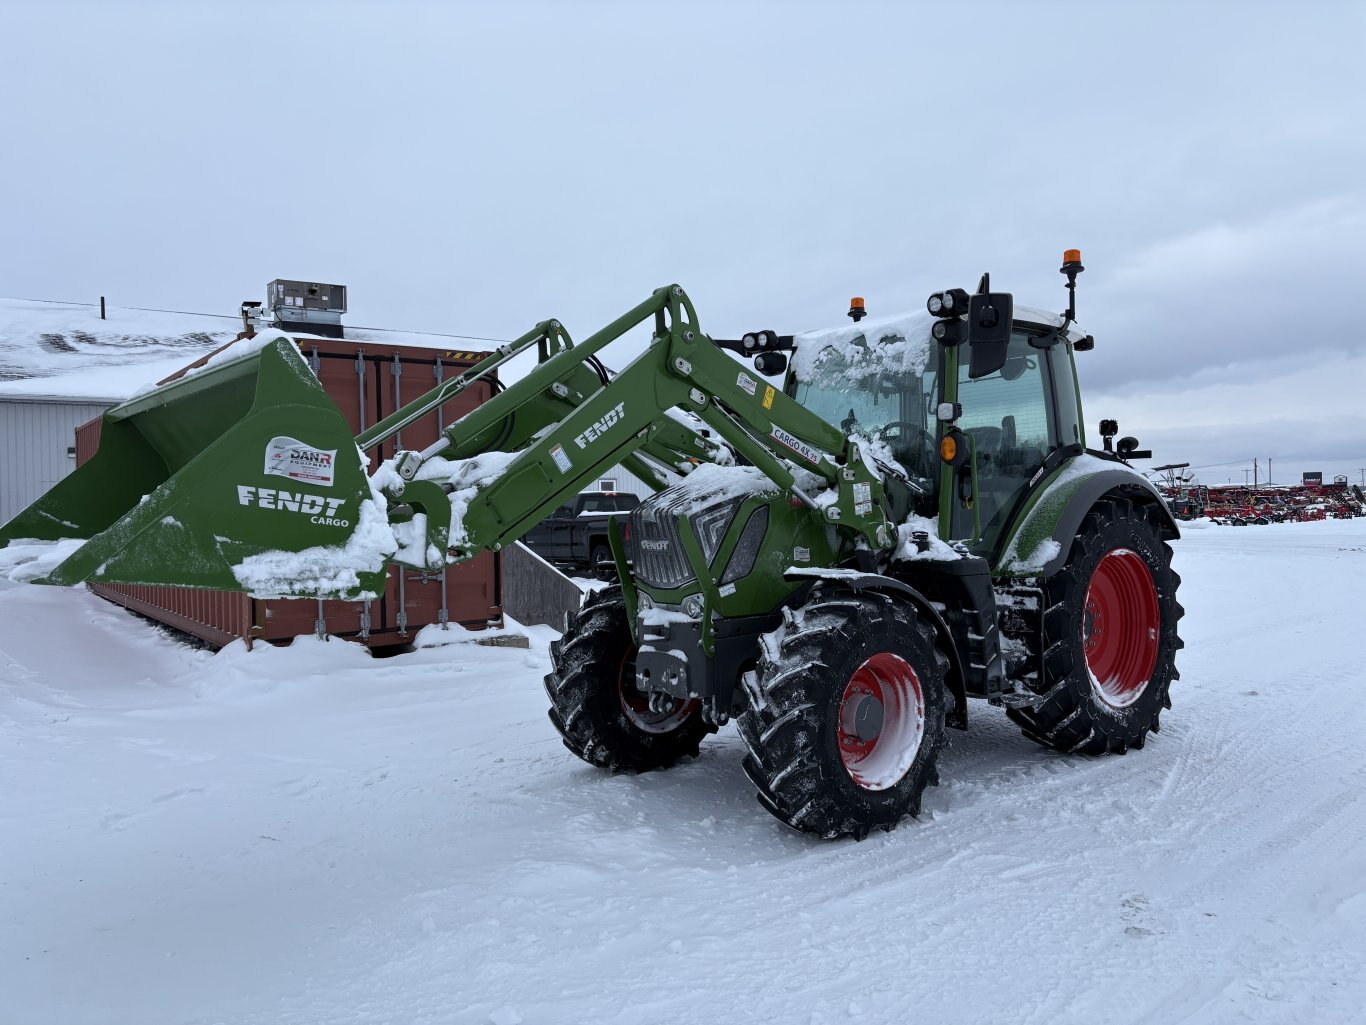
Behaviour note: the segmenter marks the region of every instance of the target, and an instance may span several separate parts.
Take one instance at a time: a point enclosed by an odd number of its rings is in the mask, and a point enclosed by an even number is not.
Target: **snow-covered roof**
[[[147,311],[109,305],[105,321],[100,319],[98,306],[0,298],[0,399],[42,401],[83,401],[114,404],[129,398],[232,340],[242,328],[238,316]],[[345,328],[348,339],[441,349],[470,348],[469,343],[447,337],[398,331]],[[492,348],[492,343],[480,344],[476,348]]]
[[[149,312],[110,307],[106,320],[101,320],[96,306],[0,299],[0,398],[46,398],[100,402],[121,402],[148,382],[155,382],[232,339],[241,327],[237,318]]]

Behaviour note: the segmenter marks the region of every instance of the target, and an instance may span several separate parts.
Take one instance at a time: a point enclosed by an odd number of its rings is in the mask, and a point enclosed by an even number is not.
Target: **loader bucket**
[[[245,355],[214,362],[104,413],[96,455],[0,530],[0,548],[18,539],[89,539],[39,583],[70,585],[86,581],[249,591],[262,597],[298,595],[355,598],[383,592],[386,559],[394,549],[381,498],[374,498],[349,426],[289,339],[276,331],[258,337]]]

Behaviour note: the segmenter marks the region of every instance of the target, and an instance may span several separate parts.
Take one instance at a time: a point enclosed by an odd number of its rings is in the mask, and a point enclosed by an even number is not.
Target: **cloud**
[[[1185,461],[1208,469],[1200,472],[1207,483],[1241,480],[1241,468],[1260,458],[1264,469],[1268,457],[1297,477],[1302,470],[1321,470],[1327,475],[1343,474],[1355,481],[1366,462],[1366,353],[1321,356],[1311,361],[1288,356],[1236,365],[1226,379],[1191,384],[1172,383],[1168,388],[1107,388],[1094,386],[1082,353],[1077,358],[1090,441],[1097,445],[1096,424],[1101,417],[1118,419],[1122,434],[1132,434],[1155,453],[1153,461],[1139,466]]]
[[[1233,223],[1212,224],[1147,247],[1097,281],[1085,282],[1084,324],[1098,338],[1092,377],[1098,387],[1170,385],[1186,382],[1213,382],[1223,375],[1255,375],[1264,371],[1266,361],[1321,358],[1366,350],[1366,318],[1360,301],[1366,257],[1366,193],[1322,200]]]

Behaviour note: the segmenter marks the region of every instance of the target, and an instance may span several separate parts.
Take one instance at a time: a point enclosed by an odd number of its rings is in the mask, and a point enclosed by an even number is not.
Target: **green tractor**
[[[365,452],[534,341],[541,348],[538,367],[451,426],[427,451],[398,453],[368,477],[343,458],[323,473],[317,460],[350,447],[287,338],[254,342],[253,351],[107,414],[106,431],[122,448],[78,474],[0,532],[0,544],[21,538],[90,537],[46,582],[92,580],[234,588],[259,594],[359,598],[375,591],[385,559],[426,570],[510,543],[608,467],[621,463],[660,486],[609,539],[620,583],[592,594],[551,647],[550,718],[573,754],[611,772],[662,770],[697,752],[705,737],[735,718],[759,802],[786,825],[823,838],[864,837],[918,813],[949,729],[967,729],[970,696],[1003,706],[1028,737],[1058,750],[1096,755],[1142,747],[1169,705],[1181,613],[1169,544],[1178,531],[1158,491],[1126,461],[1148,455],[1104,420],[1102,449],[1087,449],[1073,355],[1095,344],[1073,326],[1079,252],[1063,258],[1070,303],[1063,317],[1019,307],[984,278],[974,295],[956,288],[932,295],[926,313],[867,321],[857,299],[847,327],[792,336],[757,330],[738,339],[710,339],[682,288],[669,285],[576,347],[553,320],[353,440]],[[638,324],[654,322],[648,349],[618,374],[605,371],[595,353]],[[166,433],[167,424],[192,415],[177,386],[232,426],[215,440]],[[130,493],[109,499],[119,463],[136,451],[145,463]]]

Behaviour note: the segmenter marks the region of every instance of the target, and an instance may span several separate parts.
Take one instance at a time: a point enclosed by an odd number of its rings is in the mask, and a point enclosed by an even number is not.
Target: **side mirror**
[[[1142,459],[1149,459],[1153,456],[1151,450],[1140,450],[1138,440],[1130,435],[1119,439],[1116,445],[1116,450],[1121,460]]]
[[[1005,365],[1013,321],[1013,295],[1009,293],[984,293],[970,296],[967,319],[968,342],[970,347],[969,379],[975,380],[999,371]]]

